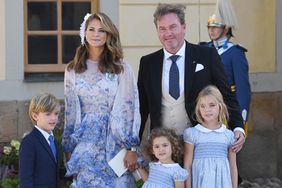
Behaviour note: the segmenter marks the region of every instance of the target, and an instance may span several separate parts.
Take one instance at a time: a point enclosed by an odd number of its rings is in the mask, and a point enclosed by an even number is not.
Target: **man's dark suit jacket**
[[[42,134],[37,128],[33,128],[32,132],[27,135],[23,139],[21,143],[19,154],[19,168],[20,184],[20,188],[57,188],[59,180],[58,173],[58,164],[55,159],[48,143]],[[58,153],[59,153],[57,148],[57,159],[59,159]]]
[[[190,120],[193,125],[197,124],[194,111],[196,103],[196,99],[200,91],[207,85],[214,85],[218,87],[222,94],[227,105],[230,119],[229,120],[228,125],[232,130],[236,127],[240,127],[243,128],[243,122],[235,95],[231,91],[222,65],[220,59],[220,57],[215,49],[197,45],[191,44],[186,41],[185,58],[185,75],[184,82],[185,108]],[[161,111],[162,89],[162,74],[164,53],[162,49],[141,58],[140,63],[138,77],[138,85],[140,104],[141,121],[140,138],[141,138],[145,127],[145,123],[150,113],[151,125],[151,129],[157,127],[161,127]],[[200,67],[203,66],[203,70],[196,71],[196,66]]]

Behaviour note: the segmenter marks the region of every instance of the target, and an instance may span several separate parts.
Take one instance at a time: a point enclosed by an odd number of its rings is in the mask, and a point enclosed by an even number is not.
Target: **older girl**
[[[237,177],[236,154],[231,148],[231,147],[235,140],[234,137],[234,133],[226,128],[224,124],[228,116],[227,108],[224,103],[223,98],[219,90],[214,86],[207,86],[198,95],[195,113],[196,113],[196,117],[199,124],[192,128],[188,128],[184,132],[185,151],[184,156],[184,167],[192,174],[186,182],[186,188],[237,188]]]

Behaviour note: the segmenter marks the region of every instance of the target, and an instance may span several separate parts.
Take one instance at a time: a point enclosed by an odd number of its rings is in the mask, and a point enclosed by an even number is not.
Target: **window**
[[[25,57],[24,67],[25,75],[25,80],[55,80],[61,77],[64,71],[65,65],[74,57],[76,48],[79,46],[80,42],[79,31],[80,25],[86,13],[97,12],[99,7],[99,0],[24,0],[25,38],[25,53],[24,51]]]

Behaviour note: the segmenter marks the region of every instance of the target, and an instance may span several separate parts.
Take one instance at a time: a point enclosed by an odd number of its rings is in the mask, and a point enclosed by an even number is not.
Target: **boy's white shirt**
[[[35,125],[35,129],[36,127],[42,134],[50,146],[50,141],[48,139],[50,135],[54,136],[53,135],[53,132],[51,132],[51,134],[50,134],[37,126],[38,125]]]

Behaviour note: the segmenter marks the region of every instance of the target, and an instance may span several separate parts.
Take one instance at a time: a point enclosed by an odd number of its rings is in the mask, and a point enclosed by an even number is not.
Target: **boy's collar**
[[[36,125],[35,124],[35,128],[39,130],[47,140],[48,140],[48,139],[50,135],[54,136],[52,130],[51,133],[49,133],[42,129]]]

